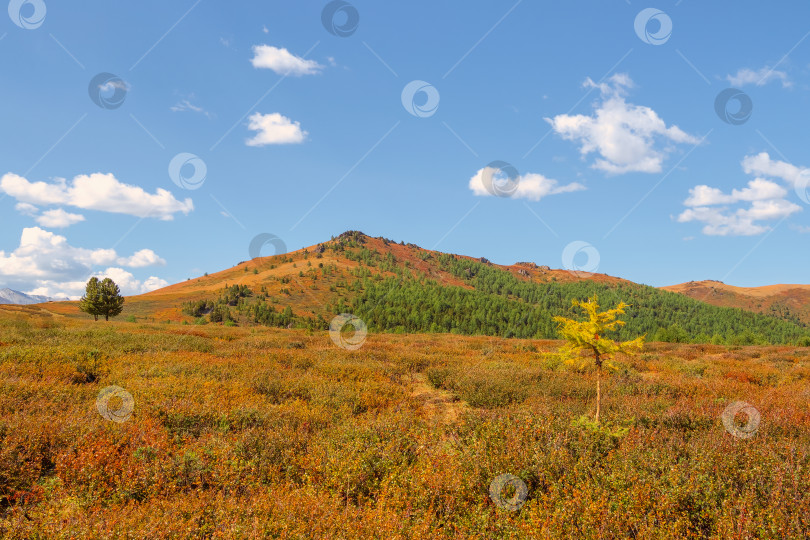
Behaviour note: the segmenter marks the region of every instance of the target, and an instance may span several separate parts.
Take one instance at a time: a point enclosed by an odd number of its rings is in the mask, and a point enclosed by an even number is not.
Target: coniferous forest
[[[351,311],[365,320],[370,329],[379,331],[428,332],[447,332],[472,335],[480,334],[525,338],[557,338],[553,316],[574,316],[571,301],[597,295],[604,305],[614,305],[622,301],[630,304],[625,324],[617,334],[621,340],[644,334],[652,341],[687,342],[743,345],[750,344],[810,343],[810,335],[807,330],[789,321],[737,309],[712,306],[684,296],[637,284],[606,285],[591,281],[534,283],[524,281],[507,272],[476,261],[447,255],[438,255],[441,268],[464,280],[472,289],[443,285],[435,280],[391,277],[379,282],[365,280],[363,293],[350,306]]]

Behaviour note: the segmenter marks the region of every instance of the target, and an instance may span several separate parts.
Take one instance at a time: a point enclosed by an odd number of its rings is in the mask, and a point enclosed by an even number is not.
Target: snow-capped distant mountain
[[[41,303],[56,300],[56,299],[50,297],[37,295],[28,295],[24,293],[7,288],[0,289],[0,304],[14,304],[23,305]]]

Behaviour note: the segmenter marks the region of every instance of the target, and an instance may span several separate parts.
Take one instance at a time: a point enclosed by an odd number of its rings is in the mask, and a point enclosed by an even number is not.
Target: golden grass
[[[61,318],[29,309],[7,310],[0,320],[0,536],[11,538],[87,537],[269,538],[808,538],[810,531],[810,350],[792,347],[727,347],[650,343],[640,357],[618,360],[619,370],[605,384],[604,416],[609,424],[631,427],[623,438],[572,426],[572,421],[594,409],[593,374],[571,372],[540,354],[558,347],[558,342],[441,335],[369,335],[362,348],[351,352],[336,347],[325,333],[261,328],[189,327],[173,324],[95,323]],[[726,431],[719,417],[728,404],[741,400],[756,406],[763,420],[753,439],[735,438]],[[499,509],[489,497],[489,484],[503,472],[519,476],[528,486],[528,500],[518,512]],[[133,395],[134,411],[124,423],[105,420],[95,408],[99,391],[115,384]],[[101,353],[100,366],[88,362],[92,350]]]

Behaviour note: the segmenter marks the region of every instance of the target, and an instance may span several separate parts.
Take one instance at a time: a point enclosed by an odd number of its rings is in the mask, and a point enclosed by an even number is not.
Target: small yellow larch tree
[[[618,327],[623,326],[625,322],[617,319],[618,315],[623,315],[628,305],[621,301],[616,308],[600,312],[597,295],[585,301],[572,300],[573,307],[579,307],[588,316],[588,320],[580,321],[558,316],[553,318],[558,324],[558,333],[568,342],[561,347],[561,351],[572,361],[581,361],[585,358],[592,357],[597,373],[596,392],[597,390],[595,422],[599,423],[601,408],[601,383],[603,368],[613,368],[609,361],[615,354],[620,353],[631,355],[636,353],[642,349],[645,336],[641,336],[631,341],[619,342],[604,336],[607,332],[615,331]]]

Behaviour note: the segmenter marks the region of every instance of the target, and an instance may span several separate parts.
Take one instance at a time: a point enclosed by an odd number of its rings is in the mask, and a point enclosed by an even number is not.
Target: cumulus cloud
[[[88,210],[94,210],[167,220],[172,220],[177,212],[187,214],[193,210],[193,203],[190,197],[181,202],[165,189],[158,188],[154,194],[150,194],[140,187],[122,183],[111,174],[96,173],[88,175],[77,175],[71,182],[59,177],[52,183],[39,181],[33,182],[12,173],[7,173],[0,180],[0,190],[21,202],[31,205],[66,205]]]
[[[589,77],[583,85],[600,90],[600,98],[594,106],[594,114],[590,116],[564,114],[545,119],[556,133],[566,140],[574,141],[580,145],[580,152],[583,157],[595,152],[599,156],[591,167],[613,174],[633,172],[661,173],[663,162],[669,152],[669,148],[660,148],[658,142],[699,144],[700,139],[688,134],[675,125],[668,126],[653,109],[628,103],[625,98],[628,90],[634,84],[627,74],[615,74],[606,83],[596,84]]]
[[[84,215],[79,214],[69,213],[61,208],[44,211],[41,215],[40,215],[35,218],[37,223],[43,227],[56,228],[64,228],[79,222],[85,221]]]
[[[793,86],[786,72],[773,69],[768,66],[766,66],[758,70],[754,70],[747,68],[739,69],[737,73],[733,75],[727,75],[727,79],[732,86],[740,87],[752,84],[758,86],[763,86],[772,81],[776,80],[781,82],[783,88]]]
[[[168,286],[169,282],[155,276],[151,276],[143,281],[136,279],[133,274],[121,268],[111,267],[105,270],[94,273],[86,278],[96,277],[101,280],[109,277],[118,285],[123,295],[127,296],[147,293]],[[35,288],[23,292],[30,295],[42,295],[59,299],[66,298],[73,300],[81,299],[85,291],[86,281],[71,281],[61,282],[49,280],[42,280]]]
[[[100,279],[107,277],[115,281],[124,295],[140,294],[148,292],[168,286],[168,282],[158,277],[152,276],[143,281],[136,279],[133,274],[123,269],[115,267],[110,267],[103,271],[93,274]],[[81,289],[84,290],[85,283]]]
[[[162,266],[166,265],[166,261],[160,257],[151,249],[143,249],[124,259],[123,257],[117,259],[117,263],[120,265],[134,268],[138,268],[158,265]]]
[[[732,236],[758,235],[771,229],[768,225],[759,222],[783,219],[803,209],[799,206],[787,200],[788,190],[772,180],[780,180],[794,188],[806,170],[785,162],[772,160],[768,154],[764,153],[744,157],[741,164],[745,173],[757,176],[748,183],[745,189],[733,189],[731,193],[725,193],[721,190],[707,185],[699,185],[689,190],[689,197],[683,202],[687,208],[677,218],[679,222],[700,222],[704,224],[702,232],[707,235]],[[747,207],[730,208],[737,203],[749,203]]]
[[[800,206],[783,199],[778,200],[754,201],[749,208],[743,208],[732,211],[726,207],[703,207],[689,208],[679,215],[678,222],[685,222],[696,221],[704,223],[702,231],[706,235],[729,236],[747,236],[756,235],[767,231],[771,228],[756,222],[756,221],[781,219],[801,210]]]
[[[251,60],[252,65],[256,68],[263,68],[270,69],[278,74],[297,76],[316,74],[324,67],[313,60],[308,60],[294,55],[285,48],[278,48],[264,44],[252,46],[254,56]]]
[[[74,296],[82,291],[86,282],[95,273],[95,268],[114,265],[136,268],[166,263],[150,249],[143,249],[128,257],[119,256],[114,249],[90,249],[71,246],[65,237],[37,227],[23,228],[19,246],[12,252],[0,251],[0,282],[11,288],[28,292],[46,289],[50,292],[37,292],[33,294],[45,294],[49,296]],[[113,278],[129,295],[147,291],[143,289],[147,283],[155,284],[161,282],[159,277],[140,283],[132,277],[127,282],[127,290]],[[120,268],[114,267],[116,271],[127,272]]]
[[[576,182],[564,185],[559,185],[559,181],[545,177],[541,174],[532,173],[528,173],[517,178],[517,188],[511,197],[514,198],[523,198],[534,201],[538,201],[544,197],[556,194],[577,191],[586,189],[583,185]],[[497,169],[486,167],[477,171],[475,175],[471,177],[468,184],[474,195],[479,196],[495,196],[485,186],[483,179],[486,172],[489,175],[495,175],[498,171]]]
[[[295,144],[303,142],[309,133],[302,130],[299,122],[294,121],[278,113],[261,114],[257,112],[249,117],[249,130],[258,132],[251,138],[246,140],[247,146],[262,146],[276,144]]]
[[[808,175],[810,174],[810,170],[806,167],[799,167],[785,161],[775,160],[771,159],[767,152],[762,152],[756,155],[746,156],[742,162],[743,169],[746,174],[765,176],[780,179],[784,181],[793,187],[806,187]]]
[[[699,185],[689,190],[690,195],[683,204],[692,207],[735,203],[743,201],[757,201],[784,198],[787,194],[787,190],[778,184],[760,177],[748,182],[748,187],[740,190],[734,189],[731,194],[724,194],[720,189],[710,187],[706,185]]]
[[[15,209],[22,214],[32,217],[36,217],[39,210],[37,207],[29,203],[18,203],[15,205]]]

